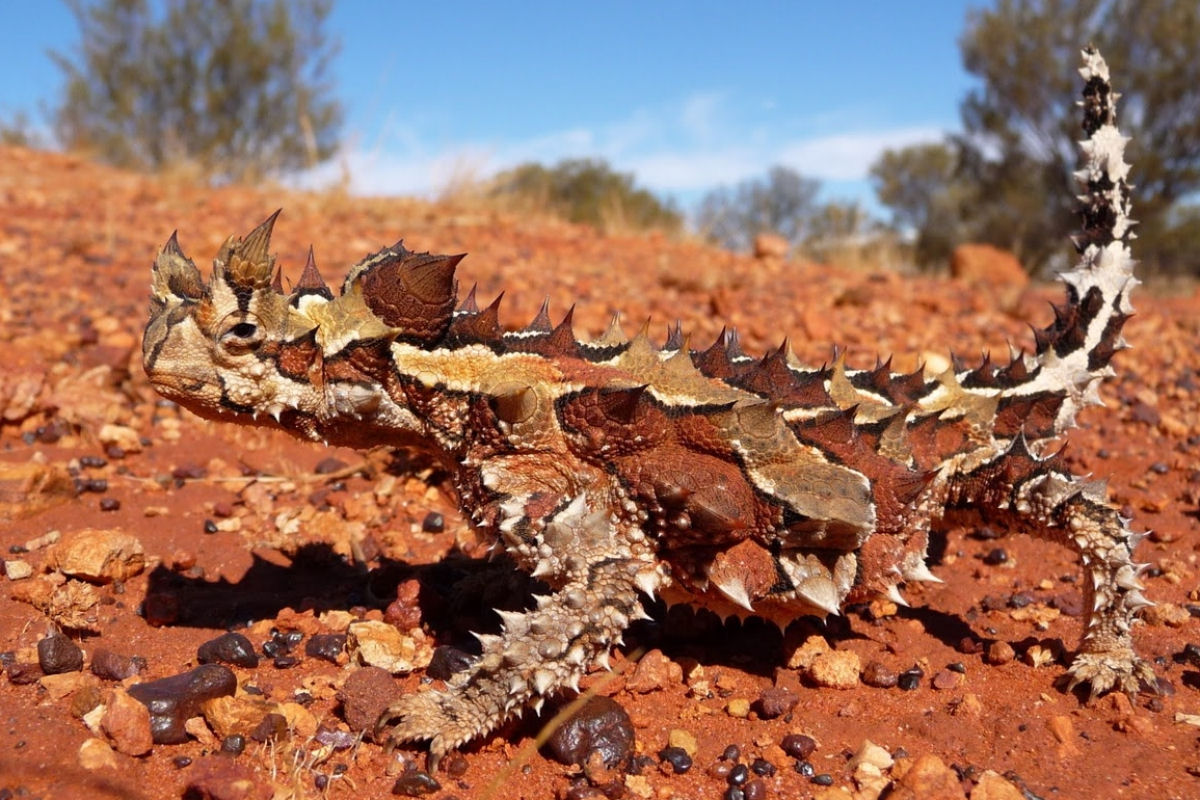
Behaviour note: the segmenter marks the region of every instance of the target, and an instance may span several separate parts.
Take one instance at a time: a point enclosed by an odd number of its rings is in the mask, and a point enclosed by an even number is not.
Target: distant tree
[[[1064,66],[1077,63],[1080,45],[1093,41],[1103,52],[1123,97],[1118,109],[1122,131],[1133,139],[1130,158],[1135,168],[1135,215],[1139,220],[1138,257],[1152,267],[1173,271],[1200,271],[1200,261],[1193,253],[1181,253],[1176,243],[1182,238],[1200,239],[1200,234],[1176,229],[1195,220],[1193,214],[1173,213],[1173,206],[1200,190],[1200,38],[1200,5],[1193,0],[1000,0],[993,8],[971,12],[961,44],[965,67],[983,83],[968,94],[961,107],[965,132],[961,140],[962,174],[979,188],[965,214],[975,237],[1013,249],[1028,267],[1039,268],[1062,249],[1063,238],[1074,226],[1072,174],[1078,159],[1071,141],[1080,137],[1074,101],[1080,96],[1077,77]]]
[[[818,209],[817,196],[821,183],[783,165],[770,168],[765,178],[749,179],[732,188],[724,187],[712,190],[701,199],[697,215],[697,226],[704,235],[732,250],[747,250],[759,233],[775,233],[781,235],[794,245],[802,242],[808,233],[810,223]]]
[[[536,163],[525,163],[499,174],[493,179],[489,195],[524,210],[553,214],[569,221],[590,224],[602,230],[629,230],[658,229],[674,231],[681,227],[682,217],[673,207],[650,192],[636,186],[632,175],[615,171],[605,161],[598,159],[567,159],[551,167]]]
[[[66,78],[65,93],[53,116],[58,137],[68,147],[90,150],[103,160],[125,167],[156,169],[178,162],[193,163],[214,180],[244,180],[306,167],[328,158],[336,146],[342,111],[324,74],[335,48],[322,30],[330,9],[330,0],[166,0],[152,5],[145,0],[67,0],[80,28],[80,43],[74,53],[51,53]]]
[[[17,111],[9,118],[0,118],[0,145],[28,147],[35,148],[43,146],[42,137],[34,130],[32,122],[24,111]]]
[[[959,148],[952,142],[911,145],[902,149],[885,151],[870,168],[870,176],[880,202],[892,211],[892,224],[900,230],[915,235],[914,258],[919,266],[934,268],[947,264],[952,248],[966,236],[966,225],[963,219],[963,209],[973,202],[973,186],[959,175]]]
[[[805,238],[801,246],[806,254],[820,261],[845,266],[862,261],[861,254],[872,246],[876,237],[883,232],[879,223],[858,202],[841,202],[835,201],[820,205],[809,218]]]

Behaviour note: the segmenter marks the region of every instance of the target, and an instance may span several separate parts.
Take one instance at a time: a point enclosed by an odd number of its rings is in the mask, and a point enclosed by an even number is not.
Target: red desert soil
[[[1029,324],[1046,325],[1058,287],[1035,284],[998,309],[1000,291],[963,282],[743,257],[654,235],[604,235],[587,228],[417,203],[242,188],[217,189],[123,173],[61,155],[0,148],[0,543],[5,566],[0,585],[0,797],[386,797],[407,763],[425,764],[418,748],[390,756],[372,742],[337,750],[351,733],[337,691],[358,666],[307,656],[304,644],[252,668],[236,667],[235,720],[206,709],[183,744],[145,746],[134,710],[100,725],[97,714],[129,707],[121,688],[195,668],[198,646],[233,627],[259,647],[279,632],[339,633],[354,619],[397,621],[420,653],[499,625],[490,608],[526,601],[524,584],[487,562],[429,472],[400,458],[312,446],[277,433],[207,423],[157,398],[140,368],[139,346],[153,254],[175,228],[188,252],[203,266],[228,234],[245,232],[283,205],[274,244],[288,279],[296,280],[310,241],[329,280],[368,252],[403,236],[410,249],[471,253],[458,272],[484,303],[504,290],[503,323],[524,325],[548,293],[554,317],[577,302],[576,331],[596,336],[618,308],[631,330],[648,316],[661,335],[677,317],[702,347],[727,323],[738,326],[746,351],[760,353],[786,335],[799,357],[820,363],[840,343],[858,367],[894,352],[896,369],[1030,341]],[[904,798],[1200,797],[1200,650],[1197,551],[1200,546],[1200,293],[1150,287],[1135,292],[1130,342],[1104,392],[1107,408],[1086,411],[1066,453],[1076,470],[1109,478],[1111,495],[1150,535],[1137,554],[1151,565],[1145,594],[1158,603],[1135,633],[1140,652],[1156,664],[1161,693],[1083,702],[1059,683],[1079,631],[1080,569],[1067,551],[1026,538],[951,529],[934,570],[946,582],[909,588],[910,610],[876,604],[829,623],[797,622],[782,636],[771,626],[655,610],[655,621],[635,625],[609,673],[595,672],[589,684],[628,711],[636,736],[634,774],[563,766],[534,748],[544,717],[531,714],[469,747],[437,774],[437,797],[723,797],[734,762],[719,760],[731,744],[750,771],[741,797]],[[61,548],[88,528],[136,537],[146,567],[109,584],[67,577]],[[874,683],[919,666],[914,688],[819,688],[799,662],[812,635],[870,667]],[[84,670],[42,677],[36,648],[54,618],[85,651]],[[214,755],[230,732],[249,734],[268,710],[283,712],[288,724],[270,744],[247,739],[242,753]],[[118,683],[90,672],[101,650],[145,660],[141,674]],[[789,733],[810,736],[818,748],[806,759],[829,786],[811,781],[779,745]],[[762,692],[774,686],[795,694],[800,705],[777,717],[761,709]],[[692,767],[679,775],[658,755],[670,738],[692,752]],[[396,678],[396,691],[411,692],[428,679],[422,668]],[[852,760],[869,739],[891,756]]]

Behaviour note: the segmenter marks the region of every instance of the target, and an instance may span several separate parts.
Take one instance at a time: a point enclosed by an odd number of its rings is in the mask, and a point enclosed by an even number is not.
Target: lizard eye
[[[220,342],[223,348],[233,354],[240,354],[250,352],[257,349],[263,342],[265,338],[259,325],[250,320],[244,319],[230,326],[221,337]]]
[[[236,338],[247,339],[253,337],[257,331],[257,326],[252,323],[246,322],[241,322],[234,326],[228,333]]]

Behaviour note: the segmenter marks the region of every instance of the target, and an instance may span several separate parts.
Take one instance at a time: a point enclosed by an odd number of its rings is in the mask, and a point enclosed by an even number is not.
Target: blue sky
[[[434,194],[458,177],[480,177],[524,161],[596,155],[637,176],[638,183],[689,205],[708,188],[762,175],[774,164],[785,164],[823,181],[826,198],[858,200],[876,209],[865,172],[882,149],[937,139],[959,126],[957,106],[973,80],[963,71],[957,43],[969,8],[981,5],[978,0],[933,0],[917,3],[879,2],[623,2],[403,3],[378,0],[340,0],[331,15],[330,29],[342,44],[331,74],[346,110],[343,153],[303,181],[310,186],[331,182],[348,169],[353,191],[365,194]],[[45,50],[70,48],[78,36],[70,13],[58,3],[6,3],[0,28],[0,49],[7,63],[0,75],[0,116],[23,110],[38,120],[41,108],[54,101],[61,79]]]

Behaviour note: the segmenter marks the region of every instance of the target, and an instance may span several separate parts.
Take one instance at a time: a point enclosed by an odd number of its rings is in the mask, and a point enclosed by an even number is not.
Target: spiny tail
[[[1127,140],[1116,127],[1115,103],[1119,95],[1112,91],[1107,64],[1094,47],[1083,50],[1083,64],[1080,71],[1086,82],[1083,92],[1083,128],[1088,138],[1080,143],[1084,164],[1074,175],[1082,191],[1078,197],[1083,229],[1071,238],[1080,257],[1075,267],[1059,276],[1066,286],[1067,303],[1055,307],[1055,322],[1036,332],[1036,355],[1019,358],[1023,380],[1012,381],[1000,394],[1009,398],[1053,398],[1059,403],[1049,433],[1057,434],[1073,425],[1077,412],[1084,406],[1100,404],[1098,384],[1113,373],[1109,363],[1115,353],[1128,346],[1120,333],[1126,320],[1133,314],[1128,294],[1139,283],[1133,276],[1134,262],[1127,242],[1134,238],[1128,177],[1130,168],[1123,158]]]

